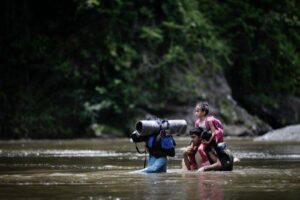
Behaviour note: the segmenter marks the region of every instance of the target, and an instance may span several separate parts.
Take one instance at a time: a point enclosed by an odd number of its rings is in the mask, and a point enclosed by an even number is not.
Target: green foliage
[[[220,70],[220,63],[225,62],[229,51],[223,43],[217,39],[213,29],[198,10],[197,1],[176,0],[174,1],[102,1],[99,9],[91,8],[88,12],[97,12],[97,25],[101,27],[107,27],[99,32],[93,32],[95,38],[101,37],[101,48],[91,45],[89,49],[99,48],[98,70],[106,77],[101,77],[99,81],[94,82],[96,91],[92,99],[85,104],[89,113],[93,113],[93,121],[124,128],[128,122],[125,116],[134,116],[135,110],[140,107],[149,108],[153,105],[159,105],[164,106],[170,102],[174,104],[187,102],[192,95],[182,95],[192,93],[193,89],[187,85],[179,84],[192,76],[185,66],[190,65],[195,73],[200,73],[205,66],[195,64],[194,60],[200,52],[206,56],[212,70]]]
[[[158,43],[162,41],[163,41],[162,31],[160,29],[153,27],[142,27],[141,30],[140,38],[143,39],[150,40],[148,41],[158,42]]]
[[[0,130],[3,138],[31,137],[35,138],[56,137],[73,137],[90,136],[89,129],[91,123],[99,135],[105,130],[129,130],[128,122],[136,116],[138,108],[149,109],[155,105],[166,106],[170,104],[185,104],[193,100],[195,92],[195,80],[205,72],[218,73],[225,68],[235,94],[243,96],[248,93],[257,93],[266,94],[262,99],[267,104],[274,104],[266,98],[271,93],[283,92],[299,96],[300,71],[299,50],[299,2],[267,1],[258,2],[248,1],[166,0],[162,1],[156,0],[75,0],[59,2],[32,2],[6,1],[5,17],[1,20],[5,25],[1,32],[0,45],[1,66],[4,66],[0,86],[1,123]],[[229,112],[226,105],[222,106],[224,113]],[[8,10],[19,10],[18,15]]]
[[[228,70],[228,75],[231,80],[234,91],[238,97],[244,96],[251,93],[262,93],[273,94],[277,92],[294,95],[300,95],[299,84],[300,69],[299,56],[299,49],[300,39],[299,35],[300,21],[299,8],[300,6],[298,1],[266,1],[256,2],[248,0],[246,1],[238,1],[230,0],[225,2],[221,1],[213,1],[201,0],[201,10],[212,22],[218,29],[219,35],[227,40],[233,51],[230,57],[232,61],[232,65]]]

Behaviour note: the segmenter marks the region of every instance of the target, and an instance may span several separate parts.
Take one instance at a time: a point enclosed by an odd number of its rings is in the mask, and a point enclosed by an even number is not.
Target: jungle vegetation
[[[272,95],[281,94],[300,96],[300,58],[299,54],[300,40],[300,3],[295,0],[288,1],[270,0],[259,1],[213,0],[68,0],[61,1],[14,0],[4,0],[1,7],[0,54],[1,58],[0,93],[0,138],[66,138],[95,136],[88,129],[94,124],[98,124],[99,131],[105,131],[127,133],[130,128],[128,124],[137,114],[140,109],[149,110],[152,105],[185,104],[193,98],[191,89],[194,79],[206,70],[216,73],[225,73],[232,89],[235,98],[243,103],[247,95],[256,94],[267,106],[273,103]]]

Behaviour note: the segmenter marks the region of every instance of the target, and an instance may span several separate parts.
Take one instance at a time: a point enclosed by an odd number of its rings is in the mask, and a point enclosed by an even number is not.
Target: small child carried
[[[201,157],[202,163],[202,165],[206,165],[208,163],[208,159],[205,150],[206,146],[212,142],[213,140],[215,141],[218,148],[224,149],[226,145],[223,143],[224,133],[224,127],[220,120],[213,116],[209,115],[209,106],[207,102],[201,102],[196,105],[195,110],[195,118],[196,116],[195,127],[200,127],[205,128],[212,133],[211,136],[208,141],[201,143],[198,150]]]

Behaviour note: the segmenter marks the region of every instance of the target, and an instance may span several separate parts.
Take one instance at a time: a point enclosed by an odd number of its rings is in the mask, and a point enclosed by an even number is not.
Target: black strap
[[[140,151],[137,145],[137,143],[135,143],[135,145],[136,149],[139,154],[143,154],[144,153],[145,154],[144,161],[144,169],[146,166],[146,159],[147,161],[146,156],[147,158],[146,151],[147,153],[146,148],[144,151]]]
[[[140,151],[137,145],[137,143],[135,143],[135,146],[138,153],[141,154],[146,153],[146,150],[142,151]]]
[[[171,135],[172,139],[172,140],[174,144],[175,147],[176,145],[176,143],[173,137]]]
[[[146,154],[146,150],[143,152],[145,152],[144,163],[144,169],[146,166],[146,162],[147,158]]]

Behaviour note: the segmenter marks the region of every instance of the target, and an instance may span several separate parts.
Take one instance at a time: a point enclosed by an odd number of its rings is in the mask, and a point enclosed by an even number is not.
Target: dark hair
[[[196,127],[198,128],[194,128],[190,130],[189,134],[192,135],[194,134],[200,137],[201,137],[202,133],[205,129],[201,127]]]
[[[196,135],[202,139],[209,141],[207,140],[209,140],[211,136],[211,132],[206,130],[207,129],[200,127],[196,127],[198,128],[194,128],[190,130],[189,134],[192,135]]]
[[[212,135],[210,131],[204,130],[201,134],[201,139],[208,141],[211,137],[211,135]]]
[[[205,114],[206,116],[209,112],[209,106],[208,102],[205,101],[203,102],[196,103],[198,104],[196,106],[200,107],[201,110],[205,112]]]

